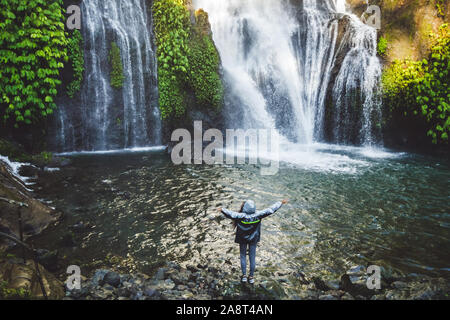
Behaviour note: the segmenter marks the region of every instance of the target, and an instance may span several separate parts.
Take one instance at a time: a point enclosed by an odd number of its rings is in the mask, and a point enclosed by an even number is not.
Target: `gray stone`
[[[111,271],[110,271],[106,273],[103,279],[103,283],[109,284],[110,285],[114,287],[118,287],[119,286],[121,281],[120,276],[118,273]]]
[[[149,297],[157,298],[158,297],[161,295],[159,291],[153,288],[148,288],[144,290],[144,294]]]
[[[336,297],[330,294],[326,294],[328,295],[323,295],[319,296],[319,300],[339,300],[338,297]]]
[[[180,284],[178,286],[177,284],[176,290],[183,291],[185,291],[187,288],[187,286]]]
[[[138,291],[132,298],[134,300],[145,300],[145,297],[142,291]]]
[[[110,270],[100,269],[98,271],[97,269],[93,276],[91,281],[93,286],[97,286],[101,283],[102,283],[105,276],[109,271]]]
[[[106,292],[102,290],[97,290],[92,293],[92,297],[95,299],[99,299],[104,300],[108,298],[108,292]]]
[[[165,268],[159,268],[156,274],[155,275],[154,279],[159,281],[160,280],[164,280],[164,278],[166,270]]]
[[[328,287],[334,290],[338,290],[340,286],[339,285],[339,280],[330,280],[332,281],[327,281],[326,284]]]
[[[432,300],[436,294],[433,290],[429,289],[426,290],[422,291],[421,291],[411,296],[411,299],[416,300]]]
[[[117,293],[119,296],[126,297],[130,297],[131,293],[129,289],[124,287],[122,287],[118,289]]]
[[[114,287],[113,286],[109,284],[105,284],[103,287],[104,289],[112,291],[114,290]]]
[[[397,289],[402,289],[407,288],[407,283],[400,281],[396,281],[391,284],[392,286],[393,287]]]
[[[341,296],[341,300],[355,300],[353,296],[347,292],[345,294]]]
[[[365,275],[366,273],[366,268],[364,266],[360,265],[358,266],[354,266],[349,270],[347,272],[348,275],[353,276],[358,276]]]

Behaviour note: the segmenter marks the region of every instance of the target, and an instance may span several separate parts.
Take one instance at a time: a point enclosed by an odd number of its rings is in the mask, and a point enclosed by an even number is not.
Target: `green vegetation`
[[[389,108],[389,114],[396,114],[402,117],[391,119],[394,123],[398,121],[406,121],[419,118],[424,124],[427,129],[427,135],[431,137],[432,143],[437,144],[448,143],[448,136],[450,129],[450,92],[448,87],[449,83],[450,61],[450,32],[447,24],[442,24],[437,35],[432,35],[434,42],[429,57],[420,61],[414,61],[408,60],[400,61],[396,60],[383,74],[383,85],[386,103]]]
[[[383,56],[385,55],[387,49],[388,43],[387,39],[386,38],[381,36],[378,41],[377,48],[378,55]]]
[[[435,0],[435,2],[436,8],[438,12],[438,16],[443,17],[445,17],[445,4],[446,0]]]
[[[51,162],[53,158],[53,154],[51,152],[43,151],[42,152],[36,155],[32,156],[32,162],[38,165],[43,167],[43,166],[47,165]]]
[[[216,48],[211,37],[202,33],[202,31],[197,29],[191,37],[189,44],[188,60],[189,62],[189,83],[199,104],[203,106],[219,109],[222,103],[223,95],[223,87],[218,70],[220,63],[220,58]],[[206,14],[202,10],[200,14]]]
[[[0,155],[7,156],[10,160],[14,161],[23,162],[30,162],[31,160],[31,156],[25,152],[21,146],[18,146],[14,144],[7,140],[1,139],[0,140]]]
[[[9,119],[13,121],[15,127],[22,123],[29,124],[36,122],[52,113],[55,108],[54,98],[57,94],[57,86],[61,84],[59,77],[60,69],[64,67],[63,61],[67,61],[67,41],[64,29],[64,17],[61,0],[54,1],[36,0],[0,0],[0,61],[2,65],[0,72],[0,113],[5,121]]]
[[[8,288],[8,283],[5,281],[0,280],[0,300],[3,299],[14,299],[12,300],[21,299],[29,299],[30,297],[30,291],[24,288],[14,289],[12,289]]]
[[[47,166],[54,160],[52,152],[43,151],[39,153],[33,154],[27,153],[21,145],[16,144],[4,139],[0,139],[0,155],[6,156],[12,161],[23,162],[27,162],[32,163],[41,167]]]
[[[118,89],[122,88],[124,79],[123,68],[121,56],[120,49],[115,42],[112,42],[110,51],[109,60],[111,64],[111,72],[110,76],[111,86],[114,88]]]
[[[183,82],[187,75],[188,65],[188,61],[187,57],[189,32],[190,28],[189,13],[185,8],[182,0],[158,0],[153,2],[153,11],[156,35],[158,70],[159,94],[159,101],[162,119],[172,116],[182,116],[185,111],[184,103],[185,99],[185,94],[183,88]]]
[[[186,8],[183,0],[156,0],[153,4],[153,11],[156,35],[158,67],[159,95],[159,102],[162,118],[167,119],[173,117],[181,118],[186,112],[188,91],[192,91],[199,105],[210,108],[219,108],[221,104],[223,93],[222,83],[219,74],[219,57],[210,35],[203,33],[201,20],[207,14],[202,11],[196,17],[198,22],[196,27],[191,26],[190,13]]]
[[[68,54],[69,60],[72,64],[73,76],[73,80],[67,87],[67,93],[70,98],[73,98],[75,94],[80,91],[83,78],[84,66],[83,41],[82,36],[79,30],[74,30],[71,37],[68,40]]]

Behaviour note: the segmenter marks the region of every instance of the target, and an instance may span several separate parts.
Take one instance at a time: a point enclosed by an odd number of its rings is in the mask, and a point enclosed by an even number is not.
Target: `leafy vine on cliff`
[[[185,98],[182,88],[183,81],[186,77],[188,69],[188,61],[187,57],[188,49],[188,41],[190,29],[189,13],[185,8],[182,0],[156,0],[153,4],[153,10],[154,24],[156,36],[158,69],[159,95],[159,102],[162,118],[164,119],[174,115],[179,117],[185,113],[184,103]]]
[[[0,61],[2,65],[0,72],[0,112],[5,120],[11,119],[16,127],[21,123],[30,124],[43,118],[52,113],[56,106],[53,99],[57,94],[57,86],[61,84],[59,79],[60,70],[64,67],[63,62],[67,60],[67,41],[64,29],[64,17],[61,0],[54,1],[36,0],[0,0]]]
[[[73,79],[71,83],[67,87],[67,93],[70,98],[73,98],[75,94],[80,91],[83,78],[84,66],[83,41],[82,35],[79,30],[73,30],[72,37],[68,38],[68,54],[69,60],[72,64],[73,75]]]
[[[223,97],[223,87],[219,73],[220,58],[211,36],[204,32],[205,27],[204,25],[207,20],[207,13],[200,9],[196,13],[197,26],[191,36],[189,43],[189,51],[188,55],[189,67],[189,84],[193,91],[198,103],[204,106],[219,109],[221,105]]]
[[[431,139],[434,144],[443,143],[448,143],[448,137],[450,129],[450,92],[448,86],[449,82],[450,62],[450,31],[447,24],[442,24],[437,35],[432,35],[434,42],[429,57],[420,61],[415,61],[407,60],[401,61],[397,60],[393,62],[391,66],[385,70],[382,77],[385,98],[390,109],[390,114],[398,113],[402,115],[403,119],[418,118],[426,122],[427,134]]]
[[[162,118],[181,117],[186,113],[187,98],[191,90],[198,104],[206,108],[219,109],[222,101],[223,90],[219,72],[220,59],[211,37],[204,29],[207,18],[207,14],[202,10],[198,10],[196,14],[196,26],[191,26],[190,14],[183,0],[156,0],[153,4],[153,14],[156,37],[158,66],[159,102]]]

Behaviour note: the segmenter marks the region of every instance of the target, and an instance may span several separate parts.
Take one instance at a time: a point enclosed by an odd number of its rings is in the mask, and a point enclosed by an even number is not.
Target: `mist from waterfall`
[[[293,1],[285,0],[225,0],[221,1],[207,0],[194,0],[195,8],[202,8],[208,12],[215,42],[221,56],[226,82],[237,109],[241,109],[229,121],[230,126],[240,123],[247,127],[274,128],[293,143],[308,144],[324,140],[325,106],[327,97],[331,90],[333,102],[339,110],[346,108],[353,98],[345,94],[358,85],[361,90],[363,117],[360,132],[362,143],[372,142],[372,119],[376,88],[379,81],[381,66],[374,50],[373,43],[376,49],[376,30],[363,24],[357,17],[346,11],[346,1],[316,0]],[[336,66],[337,52],[348,50],[333,85],[330,85],[333,70]],[[338,42],[339,22],[344,15],[350,20],[350,25],[342,41]],[[341,126],[340,121],[346,122],[345,112],[334,112],[337,129]],[[346,143],[345,137],[338,129],[332,132],[338,136],[332,138],[337,142]]]
[[[160,134],[161,128],[158,104],[157,78],[155,50],[153,43],[152,24],[151,17],[147,13],[146,0],[132,0],[128,1],[114,0],[83,0],[82,5],[82,33],[84,41],[85,69],[80,105],[60,105],[59,120],[59,137],[58,148],[63,151],[82,150],[104,150],[121,148],[140,147],[161,144]],[[114,90],[111,86],[110,73],[111,67],[109,59],[112,42],[119,46],[123,70],[123,88]]]

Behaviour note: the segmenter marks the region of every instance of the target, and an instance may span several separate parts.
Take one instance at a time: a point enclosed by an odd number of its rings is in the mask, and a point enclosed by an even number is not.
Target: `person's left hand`
[[[217,208],[216,210],[221,213],[222,212],[222,208]]]

